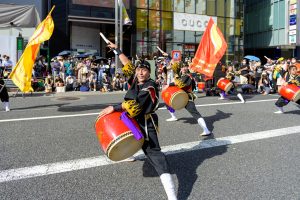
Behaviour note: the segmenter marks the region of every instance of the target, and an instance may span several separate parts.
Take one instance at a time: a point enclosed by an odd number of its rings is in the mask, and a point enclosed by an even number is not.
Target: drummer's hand
[[[115,49],[118,48],[117,45],[111,42],[109,42],[107,46],[111,49]]]
[[[163,85],[162,88],[162,90],[164,90],[168,88],[168,85]]]
[[[283,86],[287,86],[288,84],[288,82],[286,82],[282,83]]]
[[[102,114],[105,115],[109,114],[113,112],[114,112],[114,110],[113,106],[110,106],[106,107],[103,111],[102,109],[101,116]]]

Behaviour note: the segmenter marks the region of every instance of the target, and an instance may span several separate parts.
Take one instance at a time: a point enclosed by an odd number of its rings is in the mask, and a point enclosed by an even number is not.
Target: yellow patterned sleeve
[[[138,115],[142,110],[139,106],[139,104],[134,100],[127,100],[122,103],[122,108],[126,110],[129,116],[132,118]]]
[[[130,77],[130,76],[134,75],[135,71],[135,66],[130,62],[127,63],[127,64],[122,67],[122,70],[123,72],[126,77]]]
[[[176,78],[175,81],[174,81],[176,86],[180,88],[182,88],[186,86],[186,85],[180,78]]]

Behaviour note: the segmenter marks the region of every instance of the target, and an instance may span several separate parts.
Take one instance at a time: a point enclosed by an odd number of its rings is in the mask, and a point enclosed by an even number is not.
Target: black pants
[[[193,116],[193,118],[197,120],[202,117],[201,115],[196,108],[195,103],[191,100],[189,100],[186,106],[185,105],[185,109]]]
[[[9,102],[9,97],[6,87],[4,87],[2,91],[0,93],[0,98],[2,102]],[[3,86],[0,86],[0,90],[1,90]]]
[[[290,101],[281,96],[282,97],[278,97],[280,98],[276,101],[275,105],[278,107],[282,107],[287,105]],[[299,106],[300,104],[300,100],[296,101],[298,102],[294,102],[297,103]]]
[[[161,150],[159,143],[155,126],[152,121],[151,118],[147,120],[147,130],[148,134],[146,133],[145,128],[146,128],[144,124],[144,118],[139,120],[138,121],[141,128],[141,129],[145,136],[145,141],[142,147],[142,149],[144,153],[149,160],[151,164],[155,169],[159,176],[164,173],[170,173],[167,160],[165,155],[164,154]],[[153,120],[157,127],[158,123],[158,119],[156,114],[152,114]]]

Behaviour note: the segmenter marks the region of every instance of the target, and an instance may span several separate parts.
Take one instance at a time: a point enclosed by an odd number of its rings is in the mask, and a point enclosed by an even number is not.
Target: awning
[[[38,13],[34,5],[18,5],[4,4],[0,4],[0,28],[15,27],[36,27],[40,22],[40,18]]]

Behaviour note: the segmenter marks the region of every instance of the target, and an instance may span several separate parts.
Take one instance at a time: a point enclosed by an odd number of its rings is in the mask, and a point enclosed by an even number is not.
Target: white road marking
[[[60,162],[28,167],[0,171],[0,182],[6,182],[15,180],[26,179],[31,178],[72,171],[97,167],[114,164],[116,163],[109,160],[106,156],[102,155],[102,156],[80,159]],[[289,135],[294,134],[300,134],[300,126],[295,126],[291,127],[257,132],[219,138],[185,143],[173,145],[162,147],[162,151],[168,155],[197,150],[227,145],[235,144],[252,141],[276,137]],[[135,156],[139,159],[145,158],[144,154],[140,150]]]
[[[81,114],[65,115],[48,116],[38,117],[22,118],[10,119],[6,119],[0,120],[0,123],[8,122],[23,121],[39,120],[48,119],[65,118],[78,117],[82,116],[86,116],[99,115],[99,111],[98,113],[85,113]],[[227,102],[225,103],[205,104],[200,105],[196,105],[196,107],[202,107],[217,106],[228,105],[239,104],[243,104],[240,102]],[[246,103],[256,103],[263,102],[274,101],[278,99],[268,99],[266,100],[262,100],[246,101]],[[159,108],[159,110],[163,110],[167,108],[165,107],[161,108]],[[12,111],[13,113],[13,110]]]

